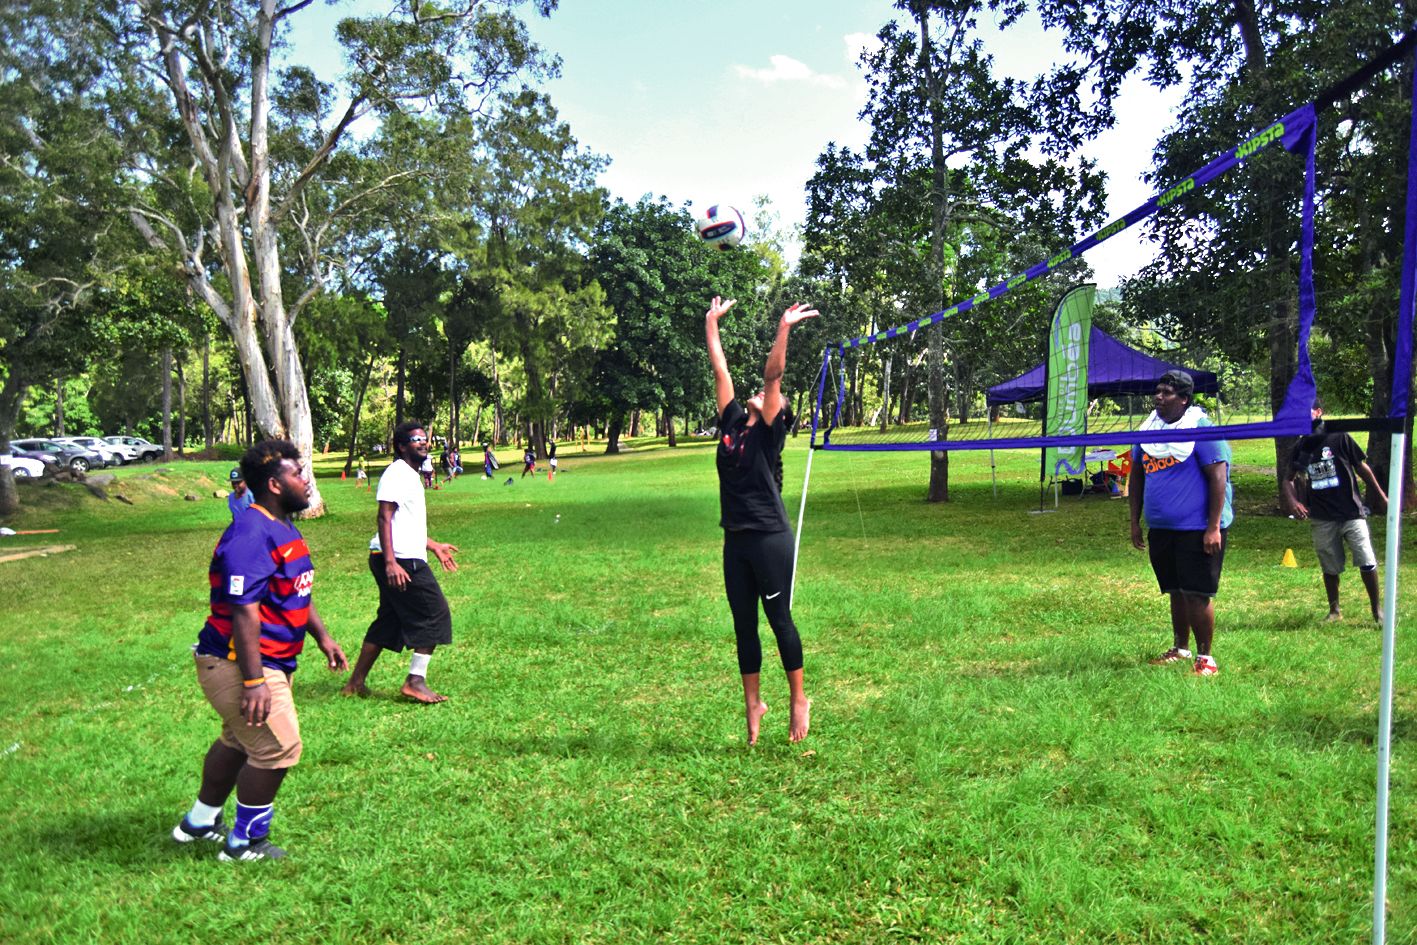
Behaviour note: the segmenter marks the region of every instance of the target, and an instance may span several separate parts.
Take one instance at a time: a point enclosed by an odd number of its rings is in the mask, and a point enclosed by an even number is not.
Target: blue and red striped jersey
[[[304,642],[309,615],[314,572],[309,550],[299,531],[289,522],[275,519],[261,506],[253,505],[237,517],[218,540],[209,569],[210,614],[200,632],[196,652],[235,660],[232,626],[233,606],[259,603],[261,659],[264,666],[293,673]]]

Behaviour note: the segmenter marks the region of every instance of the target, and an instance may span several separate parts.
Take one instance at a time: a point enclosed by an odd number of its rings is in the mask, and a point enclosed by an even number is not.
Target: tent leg
[[[809,449],[805,472],[796,533],[794,540],[794,551],[792,573],[789,594],[789,610],[791,610],[795,595],[795,587],[801,538],[805,515],[812,460],[816,450]]]
[[[995,458],[994,452],[991,448],[989,452],[991,471],[991,481],[993,493],[993,498],[997,499],[997,484]],[[987,436],[992,440],[992,410],[989,411],[987,421]]]
[[[1392,434],[1388,496],[1382,631],[1382,652],[1377,751],[1376,818],[1373,945],[1383,945],[1385,937],[1390,753],[1391,743],[1393,671],[1395,640],[1395,615],[1400,544],[1402,481],[1402,470],[1406,447],[1405,431]]]

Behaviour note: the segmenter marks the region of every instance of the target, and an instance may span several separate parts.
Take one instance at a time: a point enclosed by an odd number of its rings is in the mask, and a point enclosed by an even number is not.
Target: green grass
[[[191,800],[215,720],[194,682],[188,650],[204,617],[208,555],[228,515],[218,498],[229,462],[124,469],[115,488],[134,503],[101,502],[73,488],[26,485],[15,528],[61,528],[60,535],[2,539],[1,550],[60,540],[77,551],[0,565],[0,942],[624,943],[629,942],[1361,942],[1370,927],[1379,632],[1363,619],[1362,587],[1351,571],[1342,584],[1347,622],[1322,628],[1323,594],[1305,526],[1271,513],[1270,443],[1237,444],[1237,516],[1217,610],[1218,679],[1144,664],[1169,643],[1165,604],[1127,534],[1125,501],[1065,498],[1060,512],[1037,515],[1036,452],[1000,454],[1000,495],[992,497],[987,454],[952,454],[950,504],[923,504],[925,456],[822,453],[815,457],[796,603],[815,715],[807,743],[787,744],[785,688],[769,654],[764,742],[745,748],[730,619],[722,596],[711,442],[604,457],[564,445],[557,482],[467,478],[428,496],[431,533],[461,546],[461,571],[441,577],[455,616],[455,644],[435,655],[429,680],[453,701],[426,709],[393,698],[407,662],[389,656],[374,669],[371,700],[345,700],[315,654],[295,680],[307,753],[280,793],[273,836],[293,851],[286,862],[234,868],[166,839]],[[352,655],[376,604],[364,550],[373,528],[373,495],[338,479],[340,456],[319,463],[330,515],[304,525],[318,568],[316,599],[332,631]],[[1412,636],[1400,634],[1393,757],[1389,942],[1417,942],[1417,779],[1413,773]],[[787,506],[795,519],[806,453],[796,441],[788,458]],[[1277,567],[1286,546],[1298,553],[1300,570]],[[1399,607],[1400,630],[1414,620],[1409,592]],[[1415,578],[1409,539],[1403,584]]]

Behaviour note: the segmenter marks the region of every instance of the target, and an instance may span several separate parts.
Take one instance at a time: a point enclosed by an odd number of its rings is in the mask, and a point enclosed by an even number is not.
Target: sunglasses
[[[427,443],[429,439],[425,436],[414,436],[410,438],[410,443]]]

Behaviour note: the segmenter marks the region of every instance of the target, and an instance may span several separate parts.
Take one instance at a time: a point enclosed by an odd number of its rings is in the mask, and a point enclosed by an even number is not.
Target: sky
[[[865,101],[865,76],[855,65],[861,50],[897,12],[886,0],[563,0],[550,18],[542,19],[523,7],[533,39],[562,59],[562,75],[545,89],[581,144],[611,160],[599,181],[613,196],[632,202],[647,194],[702,208],[719,202],[739,206],[751,222],[754,199],[766,195],[785,230],[802,225],[805,217],[805,185],[827,143],[862,147],[870,129],[857,117]],[[1152,146],[1169,123],[1180,100],[1179,92],[1159,93],[1135,79],[1122,88],[1117,126],[1084,149],[1109,175],[1109,220],[1148,200],[1152,191],[1139,180],[1149,163]],[[986,17],[980,23],[999,72],[1027,79],[1049,68],[1062,53],[1060,43],[1033,21],[1001,33]],[[295,39],[299,57],[330,78],[340,66],[330,27],[355,7],[338,3],[302,12]],[[1087,254],[1102,287],[1110,287],[1149,258],[1144,245],[1129,231]],[[372,0],[356,0],[362,10],[380,6]]]

